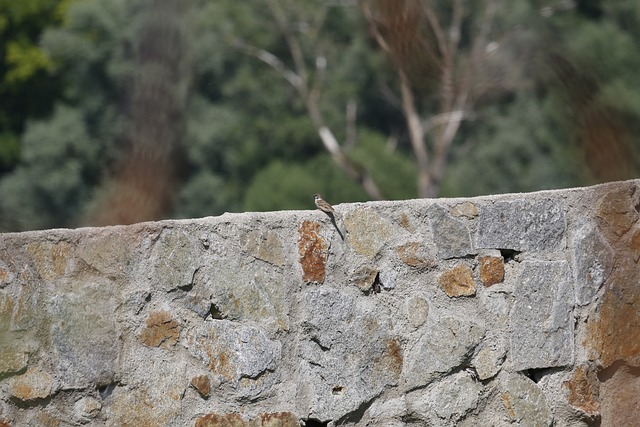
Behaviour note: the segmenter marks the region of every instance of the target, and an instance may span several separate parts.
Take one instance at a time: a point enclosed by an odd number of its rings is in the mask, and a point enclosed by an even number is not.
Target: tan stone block
[[[473,277],[471,267],[464,265],[460,265],[444,272],[440,276],[438,280],[439,284],[448,296],[452,297],[469,296],[475,295],[476,291],[476,285]]]

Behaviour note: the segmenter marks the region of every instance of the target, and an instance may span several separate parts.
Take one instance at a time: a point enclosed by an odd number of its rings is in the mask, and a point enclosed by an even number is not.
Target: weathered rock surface
[[[462,199],[417,200],[336,205],[339,231],[320,211],[226,214],[220,217],[71,230],[51,230],[0,235],[0,426],[182,426],[215,427],[374,426],[557,426],[627,425],[640,418],[637,396],[640,377],[640,180],[576,189]]]

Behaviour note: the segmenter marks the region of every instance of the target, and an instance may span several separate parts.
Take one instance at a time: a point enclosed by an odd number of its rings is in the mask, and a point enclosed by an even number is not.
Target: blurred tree
[[[639,90],[635,72],[639,56],[638,5],[625,0],[583,3],[484,0],[478,3],[374,0],[328,2],[277,0],[251,2],[190,0],[188,9],[172,0],[77,0],[60,21],[64,26],[45,31],[40,44],[45,56],[17,54],[33,67],[16,67],[17,76],[37,68],[59,83],[43,113],[3,110],[17,124],[29,118],[23,132],[2,129],[0,155],[14,160],[0,179],[0,227],[6,230],[76,225],[87,218],[94,223],[126,222],[169,216],[215,215],[227,211],[312,207],[312,193],[321,192],[331,203],[374,198],[407,198],[431,193],[452,196],[558,187],[615,178],[597,170],[637,173]],[[175,13],[162,13],[162,1]],[[589,164],[591,179],[581,165]]]
[[[225,182],[224,187],[213,187],[207,198],[215,198],[206,214],[216,214],[226,210],[254,209],[258,202],[251,197],[266,197],[253,186],[264,188],[263,170],[286,181],[289,173],[298,177],[300,165],[324,163],[327,153],[300,91],[284,78],[282,72],[257,59],[255,55],[273,51],[283,57],[282,64],[294,65],[287,43],[280,30],[274,31],[274,18],[265,21],[263,12],[255,4],[220,1],[206,4],[199,16],[197,45],[194,49],[194,102],[190,103],[189,142],[189,174],[181,201],[190,199],[194,187],[189,182]],[[390,158],[399,151],[396,144],[369,144],[371,150],[378,150],[369,156],[358,155],[365,141],[357,136],[361,131],[376,134],[371,129],[386,132],[400,116],[394,112],[388,114],[389,106],[370,89],[377,84],[376,71],[383,72],[380,59],[366,42],[366,33],[353,30],[362,26],[356,6],[337,4],[328,5],[308,1],[297,3],[287,10],[297,18],[292,28],[304,43],[322,47],[328,70],[317,104],[334,137],[342,141],[341,154],[356,174],[376,174],[382,187],[390,187],[386,182],[398,182],[402,177],[392,169],[372,170],[374,158]],[[311,206],[313,193],[324,190],[333,202],[352,199],[354,195],[339,190],[359,183],[341,166],[331,166],[322,175],[305,167],[309,179],[296,179],[299,190],[278,198],[284,203],[278,208],[291,208],[295,206]],[[315,56],[304,58],[310,64],[307,73],[315,73]],[[185,205],[179,204],[177,214],[181,216],[191,215]],[[318,6],[332,19],[320,19],[316,14]],[[320,32],[314,27],[321,21],[330,31]],[[282,187],[274,185],[274,193]],[[386,197],[402,197],[389,193]],[[367,193],[358,193],[363,200]],[[336,178],[327,181],[326,175]],[[398,183],[395,188],[406,187]]]
[[[123,153],[111,176],[106,181],[86,221],[93,225],[125,224],[164,218],[172,207],[185,149],[186,117],[187,96],[190,79],[190,60],[187,50],[189,35],[184,17],[188,12],[191,2],[183,0],[140,0],[136,5],[132,36],[133,72],[126,101],[128,116],[127,129],[123,137],[126,143]]]
[[[572,136],[582,151],[582,158],[595,182],[628,179],[640,175],[640,83],[637,78],[637,71],[640,66],[640,6],[638,2],[617,1],[613,2],[594,2],[591,8],[586,10],[578,8],[578,13],[565,17],[550,13],[553,29],[562,36],[560,40],[563,52],[551,50],[549,63],[556,74],[556,79],[573,128]]]
[[[0,181],[0,210],[3,228],[14,230],[60,226],[71,226],[79,224],[89,202],[102,177],[117,158],[125,121],[120,111],[122,97],[131,67],[126,66],[126,53],[130,32],[126,30],[130,22],[125,1],[86,0],[76,2],[69,7],[62,27],[45,30],[41,42],[42,48],[55,65],[53,78],[58,82],[59,97],[53,112],[49,117],[28,121],[21,140],[22,148],[19,166]],[[39,99],[36,95],[26,91],[19,95]]]
[[[3,214],[3,227],[10,230],[59,227],[71,224],[78,215],[77,209],[90,197],[91,187],[88,183],[97,181],[96,171],[100,170],[99,146],[90,136],[83,115],[76,109],[59,105],[49,120],[30,123],[22,139],[22,153],[20,165],[10,174],[0,181],[0,197]]]

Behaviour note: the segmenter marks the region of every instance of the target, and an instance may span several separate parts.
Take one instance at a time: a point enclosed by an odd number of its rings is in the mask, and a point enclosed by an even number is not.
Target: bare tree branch
[[[348,158],[334,134],[325,122],[320,106],[320,102],[327,69],[327,61],[320,48],[316,46],[315,57],[315,71],[313,77],[313,82],[310,82],[309,71],[300,41],[291,29],[290,23],[278,0],[266,0],[267,5],[286,43],[294,65],[295,71],[290,69],[275,55],[265,50],[237,41],[234,44],[245,52],[267,64],[275,70],[296,89],[304,104],[323,145],[337,165],[352,179],[362,186],[371,199],[380,200],[384,198],[378,186],[365,168],[361,167]],[[327,11],[323,10],[314,20],[318,28],[311,30],[314,43]]]
[[[463,53],[461,45],[463,26],[467,13],[464,0],[454,0],[450,1],[450,18],[446,24],[433,2],[426,0],[360,0],[359,4],[372,35],[378,44],[390,57],[396,69],[400,88],[401,108],[406,120],[409,139],[415,156],[418,173],[417,181],[420,197],[436,197],[446,168],[451,147],[463,121],[482,90],[477,86],[478,72],[486,58],[486,49],[497,8],[497,0],[487,0],[479,31],[468,50]],[[426,120],[421,116],[412,79],[433,77],[439,87],[437,115]],[[394,100],[387,90],[384,97]]]
[[[248,44],[239,39],[235,39],[232,41],[232,45],[248,54],[265,63],[271,67],[276,71],[296,89],[303,84],[303,81],[298,74],[286,67],[284,63],[279,58],[267,51]]]

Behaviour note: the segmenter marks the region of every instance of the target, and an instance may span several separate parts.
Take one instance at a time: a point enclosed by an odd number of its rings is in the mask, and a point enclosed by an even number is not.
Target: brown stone
[[[405,229],[411,233],[415,233],[416,229],[414,225],[411,223],[407,214],[403,212],[400,217],[400,225]]]
[[[53,386],[53,378],[48,373],[34,369],[30,369],[24,374],[15,378],[10,382],[9,393],[15,398],[24,401],[30,401],[47,398],[51,395]]]
[[[15,302],[13,298],[9,295],[5,293],[0,293],[0,331],[4,331],[11,330],[13,325],[13,318],[14,314]]]
[[[640,225],[636,224],[636,226],[630,231],[629,235],[628,246],[630,254],[636,264],[640,261]]]
[[[465,265],[460,265],[444,272],[440,276],[438,282],[447,295],[451,297],[470,296],[475,295],[476,289],[476,285],[472,275],[472,271],[470,267]]]
[[[260,414],[259,418],[261,422],[260,427],[300,427],[300,423],[297,417],[293,413],[287,412],[276,412],[274,413],[270,413]]]
[[[224,415],[219,414],[211,413],[198,418],[195,423],[195,427],[248,427],[249,425],[247,421],[246,423],[238,413],[222,414]]]
[[[426,248],[421,243],[415,242],[410,242],[394,248],[401,261],[410,266],[416,268],[433,268],[437,266],[437,261],[428,256]]]
[[[72,265],[71,255],[74,247],[69,243],[63,241],[58,243],[46,242],[33,242],[28,245],[27,249],[33,260],[38,273],[43,279],[48,280],[63,276],[67,272],[67,268]]]
[[[588,333],[584,343],[592,359],[596,360],[603,368],[607,368],[617,361],[624,361],[634,366],[640,366],[640,317],[638,313],[640,305],[640,270],[635,260],[635,255],[632,246],[636,240],[609,234],[609,242],[615,253],[616,263],[605,284],[604,291],[594,315],[590,316],[587,325]]]
[[[203,398],[208,398],[211,390],[211,386],[209,378],[205,375],[193,377],[191,381],[191,384],[198,392]]]
[[[383,354],[382,361],[382,365],[386,371],[392,372],[397,378],[400,374],[402,369],[403,361],[403,355],[402,348],[400,343],[395,337],[386,341],[387,346],[386,350]],[[374,358],[374,369],[376,360]]]
[[[1,260],[0,262],[0,288],[4,287],[8,284],[14,279],[15,275],[9,268],[7,265],[5,265]]]
[[[570,380],[563,383],[563,387],[567,388],[569,392],[568,397],[568,402],[574,407],[588,414],[596,414],[599,410],[599,384],[597,376],[593,368],[586,366],[578,366],[574,372]]]
[[[601,424],[603,426],[637,426],[640,419],[640,407],[638,397],[640,394],[640,368],[628,365],[622,362],[618,362],[599,373],[598,376],[601,382],[599,391]]]
[[[479,264],[479,272],[481,283],[487,287],[498,283],[504,279],[504,259],[501,257],[483,256],[478,258]]]
[[[597,214],[600,220],[599,229],[614,251],[615,263],[612,271],[604,285],[604,292],[588,320],[584,345],[591,360],[603,370],[597,374],[600,381],[599,395],[600,409],[602,425],[633,425],[640,417],[640,408],[637,404],[637,397],[640,391],[640,318],[638,314],[640,305],[640,269],[638,265],[640,241],[638,226],[640,215],[638,211],[640,195],[636,187],[632,186],[610,192],[597,202]]]
[[[167,349],[173,349],[178,341],[181,328],[177,322],[169,312],[163,311],[151,312],[146,322],[146,326],[139,336],[142,343],[150,347],[159,347]]]
[[[478,210],[476,205],[470,202],[463,202],[451,208],[449,212],[453,216],[460,217],[464,217],[472,219],[478,216]]]
[[[300,427],[299,419],[293,413],[287,412],[276,412],[274,413],[267,413],[259,414],[257,418],[246,422],[239,413],[219,414],[208,414],[198,418],[195,423],[195,427]]]
[[[212,345],[209,343],[204,344],[204,349],[209,359],[208,368],[215,374],[219,375],[229,382],[234,379],[236,375],[236,367],[234,363],[232,363],[232,354],[229,354],[228,348],[222,346]],[[215,341],[215,333],[212,333],[212,341]]]
[[[303,280],[306,282],[312,282],[323,283],[325,279],[326,269],[326,263],[329,245],[325,241],[320,234],[320,224],[313,221],[304,221],[300,226],[298,230],[298,243],[299,261],[303,271]]]
[[[635,186],[625,188],[622,187],[608,193],[599,199],[596,203],[596,209],[598,217],[606,224],[607,228],[618,236],[625,234],[640,217],[640,213],[634,208],[638,201],[638,192]]]

